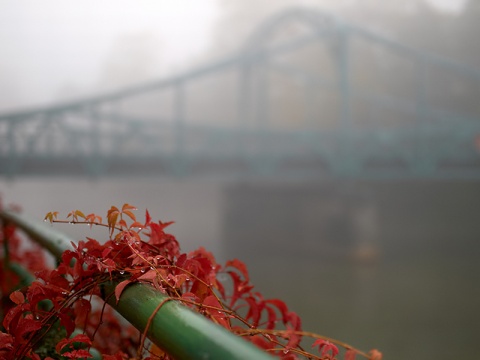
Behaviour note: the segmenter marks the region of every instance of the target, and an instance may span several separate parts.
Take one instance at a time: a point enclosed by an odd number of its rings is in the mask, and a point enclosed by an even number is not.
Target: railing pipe
[[[150,286],[139,283],[128,286],[122,293],[120,299],[117,304],[114,294],[116,283],[111,283],[102,284],[106,301],[134,326],[143,333],[153,313],[153,317],[147,333],[150,340],[176,359],[181,360],[203,359],[216,360],[242,360],[247,359],[270,360],[274,357],[189,309],[175,301],[166,301],[168,297]],[[40,222],[32,221],[23,216],[11,211],[3,210],[0,214],[0,218],[3,222],[14,224],[31,238],[52,253],[59,260],[63,251],[72,248],[71,239],[67,236],[47,225]],[[165,302],[163,306],[157,309],[161,302]]]

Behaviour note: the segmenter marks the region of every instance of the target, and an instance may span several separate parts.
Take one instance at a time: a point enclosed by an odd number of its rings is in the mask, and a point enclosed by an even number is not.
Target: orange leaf
[[[157,358],[164,358],[165,352],[158,347],[154,344],[152,344],[149,350],[150,354]]]
[[[110,235],[112,235],[118,218],[119,212],[118,208],[114,206],[112,206],[108,212],[107,214],[108,226],[110,230]]]
[[[125,212],[127,210],[136,210],[138,209],[134,206],[130,205],[126,203],[122,206],[122,212]]]
[[[117,224],[117,226],[121,227],[122,228],[127,228],[127,225],[125,221],[126,220],[120,219]]]
[[[128,216],[134,221],[136,221],[136,217],[131,211],[127,210],[123,211],[122,209],[122,214],[124,214]]]
[[[143,229],[145,226],[142,224],[136,221],[135,222],[131,224],[130,228],[136,228]]]
[[[371,349],[369,353],[369,359],[372,360],[381,360],[383,356],[381,352],[376,349]]]

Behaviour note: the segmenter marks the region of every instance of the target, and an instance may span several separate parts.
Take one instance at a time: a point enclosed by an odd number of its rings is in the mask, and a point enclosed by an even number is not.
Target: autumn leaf
[[[203,305],[210,307],[205,310],[211,317],[213,321],[221,325],[225,328],[230,329],[230,324],[229,320],[224,311],[222,311],[222,306],[216,297],[212,295],[206,297],[203,301]]]
[[[117,222],[117,226],[121,228],[127,228],[127,222],[126,224],[125,220],[121,219]]]
[[[57,219],[59,212],[57,211],[53,212],[48,212],[45,217],[44,220],[45,221],[49,220],[51,224],[54,220],[56,220]]]
[[[63,353],[62,356],[71,359],[78,359],[89,358],[93,358],[93,355],[88,352],[87,350],[81,349],[79,350],[71,350],[73,351]]]
[[[14,303],[18,305],[23,303],[25,302],[25,298],[23,293],[19,291],[15,291],[11,293],[9,297]]]
[[[247,268],[245,264],[241,261],[237,259],[235,259],[227,261],[225,267],[229,267],[229,266],[237,269],[243,276],[245,281],[248,282],[249,280],[249,276]]]
[[[136,207],[131,205],[127,203],[125,203],[122,207],[122,212],[126,211],[127,210],[137,210],[137,208]]]
[[[126,286],[128,285],[133,281],[129,279],[128,279],[119,283],[115,288],[115,293],[117,304],[123,291]]]
[[[92,310],[91,302],[84,298],[77,300],[74,305],[74,311],[76,316],[76,320],[75,320],[77,328],[78,327],[83,327],[88,320],[88,316],[89,316]]]
[[[71,217],[72,218],[72,222],[76,222],[80,221],[78,219],[79,217],[83,219],[85,219],[85,215],[79,210],[74,210],[67,214],[67,219]]]
[[[149,281],[147,280],[152,280],[158,276],[157,271],[153,270],[149,270],[149,271],[142,275],[143,276],[138,277],[138,280],[144,280]]]
[[[110,236],[112,236],[115,229],[116,223],[117,225],[117,220],[119,216],[120,212],[118,208],[114,206],[111,206],[110,210],[108,210],[107,215],[108,227],[110,230]]]
[[[132,228],[130,229],[134,228],[143,229],[145,228],[144,224],[143,224],[139,222],[135,221],[135,222],[131,224],[129,228]]]
[[[274,306],[279,310],[282,315],[282,320],[285,325],[288,321],[288,308],[284,302],[278,299],[270,299],[265,301],[266,304],[270,304]]]
[[[383,355],[382,354],[381,352],[376,349],[372,349],[369,353],[369,359],[372,360],[382,360]]]
[[[14,337],[22,338],[23,337],[27,334],[33,331],[36,331],[42,328],[42,325],[40,321],[26,318],[20,318],[16,327],[14,331],[13,332]]]
[[[127,215],[132,221],[136,221],[136,216],[129,210],[137,210],[137,208],[128,204],[124,204],[122,207],[122,212],[120,213]]]
[[[83,334],[78,334],[71,338],[65,339],[64,339],[58,342],[55,349],[57,353],[61,353],[67,346],[71,346],[75,343],[82,343],[86,345],[86,346],[90,346],[92,345],[92,341],[91,340],[87,335]],[[68,355],[62,354],[62,356],[66,356]]]
[[[149,210],[146,210],[145,217],[145,227],[147,227],[151,222],[151,217],[148,211]]]
[[[97,334],[93,346],[101,352],[106,360],[127,360],[127,349],[133,345],[124,331],[126,324],[121,324],[107,311],[95,309],[90,302],[93,295],[99,292],[98,285],[109,277],[118,283],[114,291],[117,304],[127,285],[135,282],[152,283],[154,288],[167,291],[169,295],[236,334],[246,337],[253,343],[284,360],[294,360],[298,354],[296,350],[303,350],[300,344],[303,335],[300,316],[290,311],[283,301],[276,299],[264,299],[260,293],[253,290],[246,265],[238,259],[230,260],[223,267],[217,263],[213,254],[202,248],[183,254],[175,237],[163,230],[173,222],[153,222],[147,210],[144,225],[136,220],[134,207],[126,202],[120,209],[112,205],[107,214],[107,224],[102,224],[102,217],[92,213],[86,216],[79,210],[73,210],[68,215],[69,221],[106,226],[111,238],[105,244],[89,238],[75,243],[72,250],[65,251],[57,268],[53,270],[43,267],[36,274],[37,280],[24,292],[10,290],[10,300],[17,305],[5,313],[3,324],[8,333],[0,333],[0,360],[5,353],[11,359],[15,359],[18,341],[22,341],[22,346],[31,346],[30,341],[53,314],[65,329],[67,338],[56,340],[58,352],[66,359],[83,359],[92,357],[87,348],[92,345],[92,331]],[[334,359],[338,354],[338,348],[326,339],[317,339],[314,344],[321,356],[311,354],[311,358]],[[345,345],[345,360],[355,360],[356,355],[364,353]],[[369,360],[381,360],[382,354],[377,350],[372,350],[368,356]],[[45,221],[55,222],[59,212],[48,212],[45,217]],[[40,310],[40,303],[48,299],[52,304],[52,310]],[[151,355],[164,356],[163,350],[151,348]],[[69,339],[75,328],[82,329],[84,333]],[[30,352],[24,356],[40,360],[37,354]],[[7,235],[14,237],[13,227]],[[220,275],[227,278],[220,282]],[[16,253],[16,259],[23,258]],[[16,248],[12,245],[12,255]],[[100,322],[109,326],[99,326]]]
[[[102,224],[102,217],[99,216],[93,213],[90,213],[92,214],[88,214],[85,218],[85,222],[86,221],[90,223],[90,227],[94,224],[92,223]]]
[[[5,350],[7,351],[13,349],[14,338],[11,335],[0,331],[0,351]]]
[[[354,350],[350,349],[346,351],[344,356],[344,360],[355,360],[356,356],[357,353]]]
[[[120,352],[115,353],[117,354],[113,354],[115,355],[102,354],[103,359],[106,360],[125,360],[127,358],[125,354],[125,357],[124,354]]]
[[[321,354],[322,357],[328,355],[328,352],[331,352],[331,356],[334,358],[338,353],[339,351],[336,345],[332,344],[330,341],[322,339],[318,339],[312,344],[312,348],[317,347],[318,345],[318,350]]]

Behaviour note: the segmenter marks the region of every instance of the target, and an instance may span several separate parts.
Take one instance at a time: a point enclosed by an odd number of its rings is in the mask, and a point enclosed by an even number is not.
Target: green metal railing
[[[169,301],[162,306],[155,315],[148,329],[147,335],[150,340],[170,355],[177,359],[239,360],[251,359],[270,360],[275,358],[251,344],[177,302]],[[106,301],[110,305],[141,332],[145,330],[150,317],[156,310],[159,304],[168,297],[148,285],[137,283],[127,287],[123,292],[118,303],[113,295],[116,283],[107,283],[104,288]],[[47,225],[37,221],[30,220],[24,216],[10,211],[2,210],[0,214],[0,218],[4,224],[9,223],[13,224],[50,252],[55,258],[59,259],[64,250],[71,249],[71,239]]]

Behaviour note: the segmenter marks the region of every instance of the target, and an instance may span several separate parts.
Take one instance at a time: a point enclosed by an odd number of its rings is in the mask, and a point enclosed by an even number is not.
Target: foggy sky
[[[46,104],[93,94],[166,76],[194,65],[197,61],[205,59],[208,52],[219,55],[232,50],[244,35],[254,27],[262,12],[262,2],[254,2],[211,0],[180,0],[174,1],[144,0],[140,1],[112,0],[97,1],[91,0],[74,1],[50,0],[39,2],[32,0],[0,0],[0,79],[0,112]],[[301,4],[319,6],[329,11],[338,13],[350,9],[358,9],[359,1],[351,0],[340,1],[318,0],[287,1],[270,2],[267,8],[273,11],[281,7]],[[232,27],[240,24],[229,24],[228,9],[235,8],[237,3],[251,10],[244,31]],[[439,10],[455,14],[461,11],[467,0],[422,0]],[[413,10],[421,0],[410,0],[399,3],[393,1],[389,6]],[[369,4],[375,2],[367,1],[363,4]],[[348,11],[342,15],[348,17]],[[218,41],[222,37],[227,40]]]

